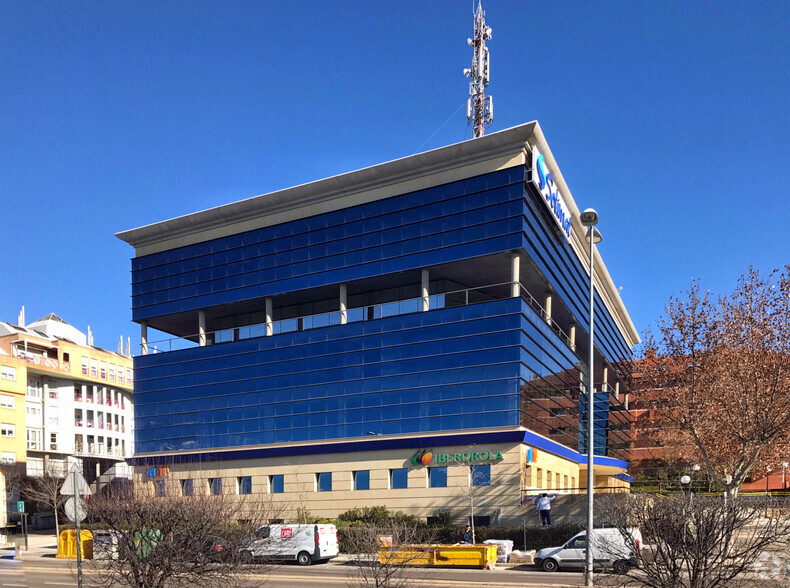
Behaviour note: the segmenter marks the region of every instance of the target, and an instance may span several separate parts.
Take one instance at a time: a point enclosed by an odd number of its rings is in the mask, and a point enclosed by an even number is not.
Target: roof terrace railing
[[[511,298],[513,289],[513,283],[508,282],[429,295],[427,309],[432,310],[451,308]],[[346,324],[421,312],[424,301],[422,297],[418,297],[346,309]],[[341,325],[341,310],[278,320],[271,322],[272,335],[309,330],[331,326]],[[267,336],[267,322],[254,324],[205,332],[206,345],[213,345]],[[163,339],[148,342],[148,353],[160,353],[197,347],[201,335],[196,333],[185,336]],[[521,296],[563,342],[571,348],[571,339],[553,319],[545,320],[546,312],[542,305],[529,293],[523,285],[519,284]]]

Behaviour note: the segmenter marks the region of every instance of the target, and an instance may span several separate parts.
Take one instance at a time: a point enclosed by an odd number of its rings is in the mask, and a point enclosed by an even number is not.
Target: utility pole
[[[492,38],[492,28],[485,25],[485,15],[480,0],[474,18],[474,38],[467,40],[468,44],[474,48],[474,54],[472,68],[464,69],[464,75],[471,78],[469,89],[469,96],[467,104],[467,120],[473,124],[473,138],[483,137],[485,127],[493,122],[493,107],[492,96],[485,96],[485,89],[489,83],[490,65],[489,52],[484,43]]]

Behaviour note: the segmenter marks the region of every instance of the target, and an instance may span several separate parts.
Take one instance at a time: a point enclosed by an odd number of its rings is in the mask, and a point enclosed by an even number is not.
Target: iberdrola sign
[[[415,466],[420,465],[456,463],[468,464],[470,463],[500,461],[504,459],[501,451],[481,451],[459,452],[434,453],[430,450],[420,450],[411,457],[410,462]]]

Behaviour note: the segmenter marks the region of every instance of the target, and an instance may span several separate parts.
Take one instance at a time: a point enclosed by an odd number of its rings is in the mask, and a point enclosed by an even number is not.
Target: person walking
[[[551,526],[551,503],[556,497],[556,495],[550,495],[543,493],[537,500],[537,509],[540,514],[542,526]]]
[[[461,542],[468,544],[473,544],[473,537],[470,525],[467,525],[463,534],[463,541]]]

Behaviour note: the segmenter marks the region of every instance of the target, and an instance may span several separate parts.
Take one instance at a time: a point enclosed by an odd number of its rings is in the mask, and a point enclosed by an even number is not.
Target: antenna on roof
[[[489,82],[490,64],[489,53],[484,41],[492,39],[492,28],[485,25],[485,14],[480,0],[479,0],[474,19],[474,39],[467,39],[468,44],[474,48],[474,54],[472,68],[464,69],[464,75],[471,78],[469,89],[469,96],[467,104],[467,120],[473,124],[473,138],[483,137],[485,127],[493,122],[493,104],[491,96],[486,97],[485,90]]]
[[[25,309],[23,305],[18,316],[17,323],[18,326],[23,327],[25,326]]]

